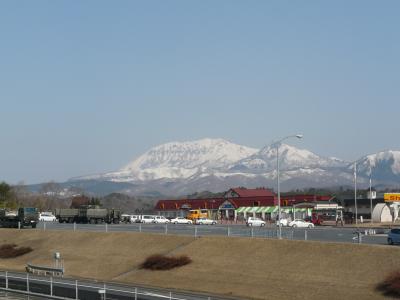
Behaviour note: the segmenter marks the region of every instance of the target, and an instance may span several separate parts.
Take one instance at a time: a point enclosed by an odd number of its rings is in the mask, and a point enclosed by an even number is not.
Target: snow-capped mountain
[[[236,162],[257,152],[257,149],[239,145],[230,142],[222,139],[208,139],[187,142],[173,142],[154,147],[139,157],[128,164],[119,171],[98,175],[82,177],[79,179],[106,179],[114,181],[133,181],[137,180],[141,181],[156,180],[165,178],[172,179],[184,179],[212,170],[216,170],[223,169]]]
[[[329,168],[342,167],[346,166],[346,162],[335,158],[325,158],[317,155],[310,151],[294,147],[286,144],[283,144],[279,146],[280,168],[282,171],[289,170],[316,168]],[[263,148],[258,152],[238,162],[231,166],[231,170],[241,170],[254,173],[260,173],[276,169],[277,163],[276,159],[277,157],[277,147],[273,146],[269,146]]]
[[[383,151],[373,154],[368,155],[361,159],[357,163],[357,173],[363,175],[361,176],[369,177],[371,171],[372,178],[377,178],[381,180],[393,180],[400,179],[400,151],[386,150],[388,151]],[[354,170],[354,163],[348,165],[348,169]]]
[[[203,139],[198,141],[168,143],[154,147],[116,172],[112,172],[96,175],[73,178],[69,182],[81,185],[85,182],[104,182],[124,185],[124,191],[133,194],[151,192],[157,192],[166,195],[180,195],[205,190],[216,192],[226,189],[232,186],[245,186],[249,187],[268,186],[274,188],[277,176],[276,167],[276,146],[265,147],[260,150],[232,143],[222,139]],[[351,186],[353,182],[353,164],[336,158],[328,157],[322,157],[310,151],[285,144],[280,144],[279,151],[281,178],[283,190],[296,188],[315,187]],[[400,151],[386,151],[369,155],[358,161],[358,181],[360,186],[367,184],[369,180],[369,170],[371,166],[374,184],[400,186]]]

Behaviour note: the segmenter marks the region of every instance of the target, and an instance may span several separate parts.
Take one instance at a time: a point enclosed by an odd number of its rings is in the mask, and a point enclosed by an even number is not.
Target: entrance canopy
[[[236,213],[274,213],[278,212],[278,206],[260,206],[258,207],[240,207],[236,209]],[[308,208],[301,208],[285,207],[281,207],[281,212],[289,213],[294,211],[297,212],[306,212]]]

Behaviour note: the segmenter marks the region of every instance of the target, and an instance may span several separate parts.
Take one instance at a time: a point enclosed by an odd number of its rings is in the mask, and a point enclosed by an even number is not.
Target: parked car
[[[123,214],[121,216],[121,222],[126,223],[134,223],[138,220],[140,220],[140,216],[137,215]]]
[[[163,216],[155,216],[153,220],[153,223],[157,223],[164,224],[170,223],[170,221],[166,218]]]
[[[57,220],[55,216],[50,212],[43,212],[39,214],[39,221],[55,221]]]
[[[199,218],[197,219],[196,219],[195,223],[199,225],[214,225],[218,222],[216,220],[212,220],[207,218]]]
[[[388,236],[387,240],[388,244],[392,245],[396,243],[400,243],[400,228],[395,228],[397,229],[391,229],[389,233],[388,232]]]
[[[295,219],[295,220],[290,222],[288,226],[295,228],[297,227],[302,228],[314,228],[314,224],[310,222],[305,221],[301,219]]]
[[[190,220],[183,217],[177,217],[173,219],[171,219],[171,223],[176,224],[192,224],[194,223]]]
[[[139,219],[140,221],[140,216],[138,215],[131,215],[130,218],[130,223],[137,223],[138,221]]]
[[[280,221],[281,226],[288,226],[288,219],[282,218]],[[276,223],[276,226],[279,226],[279,219]]]
[[[121,214],[121,222],[126,223],[130,222],[130,219],[131,215],[127,214]]]
[[[246,222],[246,225],[249,226],[260,226],[262,227],[266,225],[266,222],[259,218],[253,217],[249,217]]]
[[[150,215],[143,215],[140,217],[140,221],[138,222],[143,223],[154,223],[154,220],[156,216]]]

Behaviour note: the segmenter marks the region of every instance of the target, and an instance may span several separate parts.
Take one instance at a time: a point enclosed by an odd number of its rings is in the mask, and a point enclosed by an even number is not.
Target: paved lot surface
[[[6,281],[5,272],[0,272],[0,290],[34,295],[41,298],[33,298],[36,299],[78,299],[82,300],[105,299],[99,295],[99,291],[106,292],[106,299],[111,300],[130,300],[134,299],[141,300],[163,300],[167,299],[178,300],[226,300],[235,298],[224,298],[212,295],[204,295],[193,293],[174,291],[173,292],[165,289],[151,289],[146,287],[138,286],[134,287],[125,285],[108,284],[91,281],[77,281],[72,279],[60,278],[54,278],[51,283],[49,277],[30,275],[27,279],[27,273],[8,272],[7,286]],[[19,299],[24,299],[22,296]],[[18,299],[16,295],[14,298]],[[48,296],[48,298],[43,297]]]
[[[40,222],[36,230],[67,230],[90,231],[127,232],[131,231],[136,232],[197,236],[207,236],[212,235],[225,236],[277,238],[278,234],[277,227],[273,226],[261,227],[248,227],[244,225],[223,225],[219,224],[215,225],[178,225],[170,224],[166,225],[162,224],[113,224],[109,225],[103,224],[69,224],[54,222]],[[286,239],[305,240],[310,240],[330,242],[358,243],[358,234],[356,234],[357,229],[353,228],[347,228],[322,226],[310,229],[302,229],[282,228],[282,238]],[[362,228],[361,242],[369,244],[387,244],[387,230],[380,229],[376,231],[378,234],[369,235],[366,228]]]

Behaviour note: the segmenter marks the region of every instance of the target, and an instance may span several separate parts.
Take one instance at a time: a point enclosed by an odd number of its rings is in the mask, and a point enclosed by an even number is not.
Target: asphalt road
[[[99,291],[105,291],[107,300],[130,300],[134,299],[143,300],[165,300],[169,299],[176,300],[213,300],[234,299],[232,298],[225,298],[209,295],[202,295],[194,293],[182,292],[176,291],[172,292],[164,289],[153,289],[145,287],[135,287],[123,285],[109,284],[104,285],[104,283],[89,281],[82,281],[76,282],[75,280],[67,278],[53,278],[52,284],[49,277],[29,275],[29,284],[26,273],[20,273],[8,272],[8,289],[15,292],[21,292],[25,293],[29,292],[36,296],[40,295],[47,296],[46,298],[59,299],[74,299],[87,300],[104,299]],[[0,272],[0,289],[5,289],[6,285],[5,272]]]
[[[244,225],[227,225],[223,224],[211,225],[199,225],[167,224],[107,224],[69,224],[54,222],[40,222],[36,230],[62,230],[124,232],[142,232],[164,234],[184,235],[195,236],[220,236],[243,237],[277,238],[278,232],[276,226],[256,227],[248,227]],[[349,228],[323,226],[310,229],[292,228],[282,227],[282,238],[286,239],[303,240],[309,240],[331,242],[358,243],[358,236],[355,228]],[[379,234],[371,235],[365,235],[366,228],[362,228],[361,242],[368,244],[387,244],[387,231],[383,232],[382,229]]]

